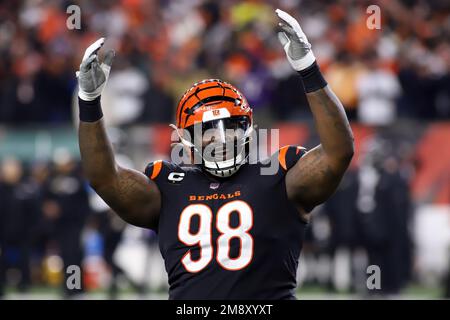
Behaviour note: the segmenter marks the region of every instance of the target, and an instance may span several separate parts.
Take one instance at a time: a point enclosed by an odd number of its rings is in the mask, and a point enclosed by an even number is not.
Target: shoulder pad
[[[166,175],[170,172],[174,170],[180,169],[180,167],[170,162],[163,160],[155,160],[157,161],[150,162],[146,167],[144,173],[147,177],[153,180],[157,179],[158,177]]]
[[[306,148],[299,146],[288,145],[281,148],[275,153],[282,168],[286,171],[296,164],[299,159],[307,152]]]

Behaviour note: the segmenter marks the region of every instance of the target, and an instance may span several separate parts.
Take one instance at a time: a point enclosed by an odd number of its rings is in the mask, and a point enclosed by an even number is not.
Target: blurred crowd
[[[42,272],[46,257],[59,257],[58,262],[52,259],[53,266],[62,269],[64,264],[67,266],[72,264],[81,265],[82,255],[80,246],[81,236],[81,231],[90,212],[86,190],[85,183],[82,179],[76,164],[70,156],[66,153],[57,155],[53,164],[37,163],[27,166],[18,160],[13,158],[4,159],[1,164],[0,195],[1,210],[0,219],[0,294],[5,285],[11,285],[25,291],[33,284],[45,282],[45,274],[37,275],[35,271]],[[12,274],[7,270],[16,270]]]
[[[27,292],[34,286],[60,288],[62,296],[67,297],[82,293],[86,290],[108,288],[112,298],[117,294],[117,276],[123,275],[130,285],[139,292],[143,292],[144,284],[130,279],[113,258],[122,237],[126,224],[106,206],[87,184],[82,175],[79,164],[64,148],[56,151],[52,160],[48,162],[26,163],[12,157],[4,159],[0,165],[0,298],[4,295],[6,288],[13,288],[21,292]],[[79,288],[68,287],[67,282],[72,274],[68,266],[77,266],[81,268]],[[154,234],[149,230],[143,240],[150,245],[155,243]]]
[[[413,274],[414,264],[414,244],[412,230],[414,215],[414,206],[409,187],[415,171],[413,164],[401,152],[395,151],[395,146],[391,141],[379,137],[370,141],[365,147],[366,151],[358,170],[352,169],[347,172],[336,193],[315,212],[314,224],[309,231],[305,257],[317,264],[321,261],[317,257],[326,257],[329,262],[329,271],[321,274],[310,270],[304,281],[326,285],[331,291],[338,291],[347,288],[354,292],[362,294],[374,293],[382,295],[394,296],[400,293],[413,281],[417,280],[417,274]],[[366,282],[368,275],[367,268],[374,265],[381,269],[380,289],[371,292],[367,290]]]
[[[401,118],[424,120],[450,119],[450,3],[444,0],[314,1],[286,0],[160,1],[154,0],[74,1],[52,0],[2,0],[0,4],[0,124],[7,127],[69,125],[76,119],[73,103],[77,88],[75,74],[86,47],[102,35],[107,38],[106,47],[115,49],[117,53],[108,85],[103,95],[104,111],[109,125],[124,126],[138,124],[171,123],[178,98],[192,83],[205,78],[221,78],[231,82],[242,90],[255,110],[257,120],[278,121],[302,120],[311,118],[297,75],[293,72],[277,39],[275,8],[280,8],[299,18],[327,80],[343,103],[352,121],[375,126],[389,126]],[[113,256],[122,241],[126,225],[98,200],[83,178],[78,161],[64,150],[58,150],[49,161],[19,160],[11,156],[0,158],[0,297],[5,286],[27,291],[31,285],[55,285],[65,289],[65,266],[84,265],[84,288],[98,288],[97,276],[89,277],[90,262],[112,277],[107,281],[112,298],[117,292],[117,277],[124,276],[139,293],[145,290],[145,284],[129,277]],[[339,276],[333,276],[332,268],[351,270],[347,286],[357,292],[365,292],[365,265],[376,264],[383,270],[382,286],[384,294],[398,294],[414,277],[414,250],[410,227],[413,205],[409,188],[413,170],[412,162],[393,156],[395,147],[379,143],[372,145],[358,171],[354,168],[348,172],[335,196],[325,205],[319,208],[306,240],[303,255],[307,261],[302,268],[309,271],[300,277],[302,282],[326,284],[331,290],[340,290]],[[366,8],[374,3],[381,8],[381,29],[370,30],[366,24]],[[69,30],[65,24],[71,13],[65,11],[72,3],[81,7],[81,29]],[[144,234],[144,245],[156,250],[154,235]],[[322,273],[323,257],[329,261],[330,269]],[[350,267],[339,267],[344,260],[353,263]],[[65,290],[66,295],[78,292]]]
[[[72,117],[71,103],[76,87],[75,71],[78,67],[85,48],[100,36],[107,36],[106,47],[115,48],[117,55],[105,96],[111,125],[172,121],[175,104],[181,95],[193,82],[209,77],[222,78],[233,83],[242,90],[259,115],[272,120],[291,120],[304,117],[307,106],[304,95],[298,93],[299,81],[290,68],[276,36],[277,24],[274,8],[280,7],[298,18],[313,47],[326,78],[342,101],[350,117],[367,124],[382,125],[393,123],[399,116],[420,119],[450,118],[449,76],[450,60],[450,3],[444,0],[311,1],[291,0],[160,1],[154,0],[77,1],[5,0],[0,3],[0,123],[15,125],[26,123],[68,123]],[[65,22],[74,11],[65,12],[72,3],[81,8],[81,29],[68,30]],[[369,29],[367,7],[374,4],[380,7],[380,29]]]

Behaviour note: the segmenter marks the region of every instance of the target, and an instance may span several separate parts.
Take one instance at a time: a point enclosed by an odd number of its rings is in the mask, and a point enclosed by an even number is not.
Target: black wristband
[[[95,99],[91,101],[87,101],[83,100],[80,98],[78,98],[79,108],[79,115],[80,121],[87,122],[94,122],[100,120],[103,116],[100,100],[100,96]]]
[[[321,73],[320,69],[316,61],[312,64],[312,65],[305,69],[298,72],[301,76],[306,93],[309,93],[320,89],[326,86],[327,84],[326,80],[324,78]]]

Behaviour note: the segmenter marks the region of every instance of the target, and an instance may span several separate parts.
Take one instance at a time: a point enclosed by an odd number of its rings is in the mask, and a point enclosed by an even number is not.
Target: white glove
[[[306,36],[303,32],[297,20],[287,13],[279,9],[276,9],[276,13],[282,21],[279,25],[284,31],[278,33],[278,37],[286,53],[288,60],[293,68],[297,71],[300,71],[305,69],[312,65],[316,59],[311,49],[311,45],[308,41]]]
[[[114,50],[109,50],[106,54],[103,63],[100,64],[97,53],[104,44],[105,38],[100,38],[86,49],[82,62],[80,66],[80,70],[75,73],[78,79],[79,88],[78,95],[82,100],[91,101],[100,96],[109,76],[112,64],[115,54]]]

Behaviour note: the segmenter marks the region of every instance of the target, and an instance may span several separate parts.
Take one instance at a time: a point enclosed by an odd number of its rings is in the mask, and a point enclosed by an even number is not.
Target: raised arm
[[[80,125],[79,126],[79,144],[83,169],[86,177],[91,185],[100,196],[119,216],[127,222],[136,226],[156,229],[161,204],[161,197],[157,185],[142,173],[134,170],[124,168],[118,165],[115,160],[112,146],[106,134],[100,104],[100,95],[108,77],[115,51],[109,51],[105,57],[104,62],[100,65],[97,54],[104,42],[103,37],[93,44],[87,49],[81,65],[80,70],[77,74],[79,85]]]
[[[337,187],[353,156],[354,151],[352,131],[344,111],[343,106],[322,77],[309,43],[299,24],[295,19],[285,12],[277,9],[277,13],[281,21],[280,26],[284,31],[278,35],[286,53],[289,61],[295,70],[299,72],[304,84],[308,101],[315,120],[315,125],[320,138],[320,144],[305,154],[288,172],[286,176],[286,185],[288,197],[307,212],[330,197]]]
[[[319,135],[321,143],[317,146],[306,153],[289,171],[286,176],[286,181],[288,197],[297,203],[306,210],[310,210],[315,206],[323,202],[331,196],[337,187],[351,160],[353,155],[353,136],[342,106],[337,98],[328,86],[307,94],[308,101],[315,120],[315,125]]]

